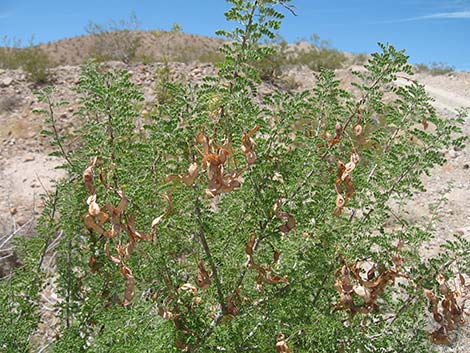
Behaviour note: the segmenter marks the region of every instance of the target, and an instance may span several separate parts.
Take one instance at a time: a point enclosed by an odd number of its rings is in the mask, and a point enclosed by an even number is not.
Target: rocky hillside
[[[219,39],[190,34],[159,31],[125,31],[127,32],[105,34],[101,40],[98,35],[84,35],[65,39],[40,45],[39,47],[48,55],[52,63],[59,65],[78,65],[101,51],[108,54],[114,51],[116,55],[120,55],[117,51],[131,51],[135,47],[136,53],[132,53],[133,60],[146,62],[153,61],[158,61],[168,57],[174,61],[188,62],[193,61],[204,60],[208,53],[216,52],[218,48],[222,45],[223,41]]]

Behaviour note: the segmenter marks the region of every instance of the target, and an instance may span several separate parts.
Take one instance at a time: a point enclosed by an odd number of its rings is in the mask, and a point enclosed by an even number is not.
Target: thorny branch
[[[296,6],[292,5],[289,5],[283,1],[280,1],[280,5],[287,9],[292,15],[297,16],[297,13],[295,11]]]
[[[209,263],[212,271],[212,275],[215,281],[217,290],[218,298],[222,313],[225,312],[226,305],[221,283],[218,273],[217,267],[209,247],[205,234],[202,221],[202,215],[201,213],[199,199],[197,198],[195,202],[195,211],[196,215],[200,228],[197,234],[200,240]]]
[[[54,222],[56,211],[56,206],[58,198],[59,191],[59,187],[56,185],[54,196],[53,195],[51,206],[51,210],[49,216],[49,220],[50,222]],[[38,264],[37,270],[39,271],[40,270],[44,260],[46,254],[50,244],[50,242],[52,238],[52,233],[50,233],[44,244],[39,263]]]
[[[54,139],[61,152],[62,155],[68,164],[73,168],[73,164],[69,158],[67,153],[64,148],[62,144],[56,124],[56,122],[53,109],[53,105],[49,96],[50,95],[46,95],[46,102],[48,106],[49,110],[49,114],[51,125],[54,135]]]

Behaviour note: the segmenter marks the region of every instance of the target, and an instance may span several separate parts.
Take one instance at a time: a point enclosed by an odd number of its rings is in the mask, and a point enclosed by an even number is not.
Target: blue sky
[[[377,42],[388,42],[401,49],[406,49],[412,63],[445,62],[461,70],[470,71],[470,0],[292,0],[292,4],[296,5],[299,16],[295,17],[287,13],[280,34],[289,41],[307,37],[316,32],[324,39],[329,39],[334,47],[344,51],[369,53],[377,50]],[[143,29],[169,29],[174,22],[182,23],[184,32],[213,36],[216,29],[226,28],[223,13],[229,6],[222,0],[0,0],[0,38],[4,36],[27,39],[34,33],[36,42],[46,42],[82,34],[88,22],[104,23],[129,17],[130,12],[134,11]]]

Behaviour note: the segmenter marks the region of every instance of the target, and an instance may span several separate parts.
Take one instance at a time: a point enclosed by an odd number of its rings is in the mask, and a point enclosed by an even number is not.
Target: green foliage
[[[182,25],[179,23],[175,23],[172,25],[171,32],[174,33],[181,33],[182,31]]]
[[[169,86],[172,81],[171,77],[172,73],[171,68],[168,62],[164,62],[162,66],[156,69],[155,76],[155,85],[156,101],[157,107],[165,104],[170,101],[172,97],[172,93],[170,91]]]
[[[223,62],[224,58],[224,54],[219,51],[215,51],[209,50],[211,51],[206,51],[200,55],[197,59],[198,62],[204,63],[208,63],[217,64]]]
[[[56,197],[41,218],[40,239],[46,240],[60,230],[62,235],[56,248],[57,276],[61,322],[60,334],[50,348],[52,352],[235,352],[240,351],[293,352],[424,352],[430,350],[425,327],[429,307],[422,288],[435,288],[434,279],[451,256],[469,257],[463,243],[449,243],[447,252],[425,265],[418,252],[420,244],[434,235],[427,230],[400,220],[399,227],[384,228],[393,213],[389,200],[407,198],[416,190],[422,190],[421,176],[445,161],[439,152],[443,148],[462,145],[460,126],[465,114],[451,120],[438,117],[423,86],[415,82],[399,89],[391,85],[401,72],[412,74],[404,52],[383,44],[357,75],[359,97],[341,88],[333,70],[321,69],[314,89],[293,94],[280,90],[260,100],[257,89],[262,74],[255,64],[273,54],[273,49],[259,44],[266,38],[274,39],[288,1],[266,0],[228,0],[232,7],[226,14],[227,19],[245,25],[219,33],[234,41],[223,45],[224,58],[215,77],[206,77],[201,86],[178,82],[165,82],[164,86],[171,99],[161,99],[143,129],[137,129],[143,96],[126,71],[105,71],[93,62],[83,67],[77,91],[83,105],[76,117],[81,119],[81,147],[69,151],[55,127],[54,108],[48,90],[39,94],[39,100],[49,106],[46,135],[50,136],[70,176],[58,184]],[[374,288],[372,281],[384,286],[371,303],[351,290],[346,281],[361,281],[354,271],[367,263],[374,267],[363,281]],[[5,351],[16,347],[11,341],[6,341]],[[354,296],[354,305],[346,298]]]
[[[267,52],[265,56],[254,63],[254,67],[259,71],[262,80],[274,82],[279,79],[289,66],[297,66],[304,65],[314,71],[318,72],[324,69],[337,69],[341,68],[347,59],[345,55],[338,50],[330,48],[329,42],[321,39],[316,33],[308,40],[299,41],[295,46],[288,46],[288,44],[282,37],[278,35],[267,41],[264,45]]]
[[[35,83],[47,83],[49,80],[49,70],[52,64],[47,53],[38,46],[33,44],[33,38],[30,39],[28,46],[23,48],[20,40],[4,38],[3,43],[4,46],[0,47],[0,68],[13,69],[22,68],[27,74],[29,80]]]
[[[353,63],[357,65],[361,65],[365,64],[368,60],[369,59],[368,54],[362,53],[358,53],[360,54],[354,54]]]
[[[255,63],[255,68],[259,71],[261,79],[265,81],[269,81],[273,82],[277,80],[281,75],[283,73],[283,69],[293,60],[292,55],[289,59],[289,55],[287,51],[288,47],[288,43],[281,37],[277,37],[275,40],[271,41],[266,44],[269,48],[270,52],[262,58]]]
[[[5,69],[15,69],[19,67],[19,63],[17,59],[18,53],[21,49],[22,44],[21,40],[14,38],[10,38],[5,35],[2,39],[2,44],[0,47],[0,68]]]
[[[157,60],[166,64],[169,62],[181,62],[188,63],[193,61],[197,61],[201,51],[201,46],[190,42],[179,43],[178,37],[180,37],[182,32],[182,26],[178,23],[174,23],[170,31],[154,31],[153,33],[154,37],[159,39],[164,42],[163,45],[163,56]],[[209,52],[204,49],[204,53]]]
[[[313,34],[308,42],[312,46],[307,49],[302,49],[294,54],[292,59],[290,61],[291,64],[301,65],[305,65],[314,71],[319,71],[322,69],[340,69],[346,60],[346,56],[341,52],[335,49],[330,48],[330,42],[323,40],[321,40],[318,34]]]
[[[12,274],[0,279],[0,348],[2,352],[9,353],[29,353],[33,347],[31,343],[31,336],[35,331],[39,322],[40,315],[39,308],[39,299],[38,295],[41,289],[44,278],[45,277],[41,270],[41,264],[43,260],[45,246],[47,246],[45,239],[38,237],[29,238],[18,239],[14,244],[16,253],[22,260],[21,265],[14,270]]]
[[[27,74],[30,81],[37,83],[47,83],[49,79],[49,69],[51,65],[48,55],[40,48],[36,46],[32,46],[24,49],[20,51],[18,59],[20,60],[21,66]]]

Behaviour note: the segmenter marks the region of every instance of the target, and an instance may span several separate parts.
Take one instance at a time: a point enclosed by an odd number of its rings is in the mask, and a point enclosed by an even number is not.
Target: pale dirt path
[[[441,221],[434,224],[438,235],[434,241],[426,245],[423,250],[423,256],[428,257],[436,254],[439,250],[439,246],[447,239],[451,239],[453,234],[458,234],[470,239],[470,140],[464,150],[454,150],[446,151],[447,164],[434,170],[433,177],[426,177],[424,181],[427,191],[416,196],[407,209],[409,213],[406,217],[412,221],[429,223],[429,205],[437,200],[441,195],[447,198],[440,209],[443,214]],[[418,81],[425,85],[427,91],[431,97],[435,99],[434,106],[440,114],[449,117],[454,116],[457,109],[470,107],[470,73],[456,73],[451,75],[441,76],[418,76]],[[470,353],[470,324],[468,323],[458,331],[458,338],[454,340],[450,346],[443,346],[438,348],[439,352],[446,353]],[[463,129],[463,133],[470,137],[470,117],[467,116]],[[450,191],[446,191],[447,183],[452,183],[453,187]]]
[[[440,110],[447,110],[452,111],[461,107],[470,107],[470,98],[467,97],[458,93],[449,91],[445,89],[433,86],[429,84],[426,85],[426,89],[430,95],[432,97],[436,100],[434,104],[435,107]]]
[[[448,160],[447,164],[434,170],[433,176],[424,178],[428,193],[418,194],[413,203],[410,215],[419,218],[425,217],[429,203],[439,198],[450,182],[454,184],[452,190],[443,194],[448,200],[443,206],[444,217],[439,229],[452,234],[457,232],[470,237],[470,147],[468,143],[463,150],[455,150],[443,151]],[[470,77],[467,73],[457,74],[442,76],[418,76],[418,81],[425,85],[427,92],[435,100],[433,104],[439,113],[446,117],[456,116],[457,109],[470,107]],[[470,136],[470,117],[467,116],[463,128],[463,134]],[[448,235],[443,235],[442,240],[447,239]]]

